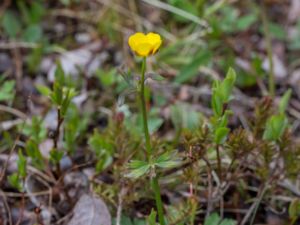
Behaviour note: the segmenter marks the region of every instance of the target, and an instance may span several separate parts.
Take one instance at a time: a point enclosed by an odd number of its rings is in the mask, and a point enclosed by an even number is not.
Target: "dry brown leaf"
[[[82,195],[81,197],[75,206],[75,207],[73,211],[73,216],[71,220],[68,224],[69,225],[111,225],[111,216],[106,205],[103,201],[103,200],[95,196],[86,195]]]

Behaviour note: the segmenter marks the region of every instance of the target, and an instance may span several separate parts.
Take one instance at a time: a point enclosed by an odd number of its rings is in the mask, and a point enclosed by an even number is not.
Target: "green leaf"
[[[14,173],[8,176],[8,181],[12,187],[13,187],[20,191],[22,190],[22,187],[19,179],[19,175],[16,173]]]
[[[202,50],[201,52],[197,54],[192,62],[182,68],[177,76],[175,80],[176,83],[183,83],[190,80],[191,79],[198,74],[199,68],[202,65],[206,64],[211,61],[210,60],[212,56],[212,54],[207,50]]]
[[[215,80],[212,87],[212,95],[211,102],[214,115],[220,117],[223,113],[223,105],[229,101],[230,99],[231,93],[236,79],[236,75],[235,71],[231,68],[230,67],[225,78],[222,82]]]
[[[71,92],[71,91],[72,90],[68,89],[64,91],[67,93],[64,94],[63,101],[62,101],[60,110],[61,117],[64,117],[67,111],[72,99]]]
[[[152,117],[148,118],[148,122],[149,132],[152,133],[153,133],[159,129],[159,128],[163,123],[164,122],[162,118],[151,116]]]
[[[33,116],[31,120],[31,123],[25,125],[23,129],[22,127],[22,132],[33,140],[38,144],[45,139],[45,138],[47,134],[47,130],[44,126],[43,121],[41,118],[34,116]]]
[[[223,104],[222,97],[218,94],[216,90],[213,90],[212,99],[211,98],[212,103],[211,101],[213,111],[216,116],[221,116],[223,111]]]
[[[46,9],[43,4],[43,1],[34,1],[31,3],[30,12],[30,20],[31,24],[36,24],[40,22],[43,18],[42,18],[45,14],[46,13]]]
[[[2,25],[6,34],[11,38],[16,38],[19,33],[20,33],[21,29],[21,25],[20,21],[19,21],[17,16],[13,13],[11,11],[7,10],[4,15],[2,21]]]
[[[88,143],[92,150],[96,153],[97,157],[101,157],[101,155],[105,153],[109,153],[111,156],[114,152],[114,146],[111,140],[110,140],[96,130],[95,130],[92,136],[89,138]]]
[[[180,164],[180,162],[179,160],[175,158],[175,152],[166,152],[158,157],[154,162],[155,165],[162,168],[171,168],[176,166]]]
[[[53,87],[53,92],[50,93],[50,98],[52,102],[58,106],[60,106],[62,102],[63,98],[63,94],[62,87],[56,82],[54,82]]]
[[[237,222],[231,219],[224,219],[221,223],[220,225],[237,225]]]
[[[64,154],[64,153],[63,151],[59,151],[55,149],[54,149],[50,151],[50,161],[51,161],[56,164],[58,164],[62,158]]]
[[[215,132],[214,142],[217,144],[223,144],[226,140],[228,134],[230,130],[228,129],[230,128],[223,127],[219,127],[221,128],[217,128],[217,130]]]
[[[204,17],[208,18],[210,15],[215,13],[223,7],[226,2],[227,1],[218,1],[208,6],[204,13]]]
[[[139,160],[131,160],[129,164],[129,168],[132,169],[137,169],[144,166],[148,165],[148,162],[143,161]]]
[[[236,221],[235,221],[231,219],[224,219],[223,221],[217,213],[212,213],[214,214],[209,215],[209,217],[205,219],[204,225],[235,225],[237,224]]]
[[[35,25],[31,25],[26,28],[22,36],[22,39],[27,42],[37,42],[41,40],[42,36],[42,31],[41,26],[33,24]]]
[[[112,69],[108,71],[106,71],[98,69],[96,72],[96,75],[97,77],[100,81],[103,86],[108,87],[112,85],[116,82],[117,78],[117,74],[115,69]]]
[[[0,101],[12,101],[15,95],[15,81],[11,80],[4,82],[2,86],[1,84],[0,91]]]
[[[294,220],[299,218],[300,216],[300,199],[296,199],[294,200],[290,203],[288,211],[289,213],[289,217]]]
[[[179,129],[183,128],[183,109],[181,104],[174,104],[176,105],[172,105],[170,109],[171,109],[170,115],[171,117],[172,122],[176,130],[181,130]]]
[[[65,130],[64,134],[65,148],[70,154],[71,156],[75,151],[77,147],[77,138],[86,131],[89,119],[88,114],[85,113],[81,114],[81,109],[80,109],[74,104],[70,104],[69,108],[65,117],[64,124]]]
[[[106,153],[102,154],[100,159],[98,161],[96,165],[96,170],[97,172],[101,172],[105,169],[110,165],[112,164],[113,160],[112,156]]]
[[[19,176],[24,179],[26,176],[26,166],[27,162],[26,159],[23,154],[21,150],[19,150],[18,155],[18,159],[17,163]]]
[[[219,225],[219,224],[221,220],[221,219],[217,213],[212,213],[214,214],[209,215],[209,217],[205,219],[204,225]]]
[[[223,6],[220,10],[220,11],[222,15],[221,17],[214,17],[208,18],[214,21],[216,23],[215,26],[220,29],[220,27],[222,31],[228,33],[234,32],[236,29],[235,25],[238,19],[238,14],[239,14],[238,10],[234,7],[230,5],[226,4],[228,5],[223,5]],[[224,1],[219,1],[222,2],[226,2]]]
[[[65,73],[61,63],[58,61],[56,65],[57,66],[55,72],[55,82],[59,83],[58,84],[58,85],[63,86],[65,83]]]
[[[30,139],[31,140],[27,141],[25,149],[27,154],[32,160],[32,164],[38,168],[41,169],[45,168],[44,167],[44,163],[42,155],[38,147],[37,143]]]
[[[224,80],[221,84],[220,86],[223,99],[223,102],[226,103],[230,100],[230,96],[236,79],[236,74],[234,70],[235,69],[230,68],[229,69],[226,76]]]
[[[270,22],[269,25],[269,30],[271,34],[273,37],[278,39],[279,40],[286,40],[288,36],[286,31],[283,26],[282,26],[279,24]]]
[[[36,48],[32,49],[28,54],[27,58],[26,63],[28,67],[28,69],[31,74],[35,74],[38,73],[39,69],[39,67],[43,58],[43,54],[45,53],[46,45],[39,44]]]
[[[174,105],[171,106],[171,119],[177,131],[183,128],[186,129],[192,130],[196,129],[200,126],[201,118],[201,114],[195,110],[191,109],[191,105],[179,102]]]
[[[17,3],[18,8],[21,13],[22,22],[28,24],[26,25],[30,24],[30,14],[29,10],[25,1],[16,1]]]
[[[147,219],[148,225],[156,225],[157,224],[156,221],[156,216],[157,214],[155,210],[153,209],[152,209],[150,214]]]
[[[265,130],[263,135],[263,139],[266,140],[272,141],[276,141],[281,137],[288,125],[288,121],[285,115],[281,114],[280,115],[276,115],[270,116],[272,117],[268,119]]]
[[[151,80],[152,79],[156,81],[163,81],[166,79],[164,77],[159,74],[155,73],[151,76]]]
[[[242,17],[240,17],[237,21],[236,25],[236,29],[239,31],[244,31],[246,30],[257,21],[258,17],[255,13],[247,15],[246,15]]]
[[[287,107],[287,106],[292,94],[292,90],[290,89],[288,89],[285,93],[281,99],[279,103],[279,112],[280,114],[284,114]]]
[[[124,215],[122,215],[120,224],[123,225],[146,225],[146,221],[141,219],[134,218],[133,220],[128,217]],[[113,225],[116,225],[116,222],[114,218],[113,221]]]
[[[131,162],[130,160],[128,167],[129,165],[130,171],[126,176],[127,177],[131,178],[136,179],[140,177],[148,172],[151,166],[150,165],[148,162],[137,160],[132,160]]]
[[[37,84],[35,85],[37,89],[41,94],[45,96],[50,97],[50,94],[53,92],[48,87],[44,85]]]
[[[88,143],[91,148],[95,153],[98,160],[96,167],[97,172],[100,172],[107,167],[112,164],[114,151],[115,151],[113,142],[107,136],[103,136],[106,134],[99,133],[96,129],[90,139],[89,137]]]

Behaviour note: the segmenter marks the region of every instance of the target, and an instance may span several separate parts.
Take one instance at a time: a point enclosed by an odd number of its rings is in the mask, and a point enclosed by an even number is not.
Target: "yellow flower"
[[[144,57],[154,54],[155,54],[161,45],[162,44],[162,40],[159,34],[153,33],[151,32],[147,34],[146,34],[138,32],[129,37],[128,42],[129,45],[132,51],[136,53],[138,55]]]

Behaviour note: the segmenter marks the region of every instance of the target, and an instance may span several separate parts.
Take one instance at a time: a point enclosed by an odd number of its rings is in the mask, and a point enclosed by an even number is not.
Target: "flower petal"
[[[134,51],[137,55],[142,56],[148,56],[157,52],[162,43],[162,40],[159,34],[153,33],[151,32],[146,35],[146,34],[139,32],[137,32],[129,37],[128,42],[129,45],[132,51]]]
[[[151,44],[147,43],[140,43],[140,44],[136,46],[135,52],[140,56],[144,56],[143,57],[147,56],[152,53],[153,49],[153,46]]]
[[[145,42],[146,42],[146,35],[140,32],[138,32],[134,34],[129,37],[128,42],[129,45],[132,50],[135,51],[137,50],[137,46],[142,43]]]
[[[160,46],[161,46],[162,42],[162,40],[159,34],[153,33],[151,32],[146,35],[147,39],[147,42],[151,44],[152,46],[152,54],[156,53]]]

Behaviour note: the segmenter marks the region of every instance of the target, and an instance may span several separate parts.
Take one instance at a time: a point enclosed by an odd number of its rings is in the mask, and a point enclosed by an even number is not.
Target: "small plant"
[[[72,99],[76,93],[74,89],[70,83],[70,80],[66,77],[63,69],[60,63],[58,63],[57,68],[55,74],[55,80],[53,84],[53,88],[51,91],[48,87],[39,85],[37,87],[40,92],[44,95],[49,97],[52,103],[56,108],[57,117],[57,121],[56,128],[53,135],[53,148],[50,153],[50,161],[56,165],[56,172],[57,176],[61,176],[60,161],[64,155],[64,151],[59,150],[59,146],[58,145],[61,132],[61,127],[64,121]],[[69,138],[73,138],[69,136],[73,134],[69,134],[68,137]],[[68,150],[72,152],[72,149]],[[67,143],[69,143],[68,138]]]
[[[220,149],[220,145],[224,144],[226,140],[228,134],[230,130],[227,126],[228,122],[228,118],[230,111],[226,109],[228,103],[231,98],[231,93],[234,86],[235,78],[236,80],[236,75],[234,70],[230,68],[225,79],[221,82],[217,80],[214,81],[212,89],[212,94],[211,103],[214,114],[211,120],[211,130],[213,134],[213,138],[215,145],[216,152],[218,165],[218,171],[220,179],[222,180],[222,165]]]
[[[143,120],[143,127],[145,142],[145,148],[147,157],[147,161],[132,160],[129,164],[131,171],[128,176],[136,179],[143,175],[147,174],[150,178],[151,186],[153,190],[156,203],[156,207],[160,224],[165,225],[166,224],[164,216],[163,207],[160,191],[159,183],[159,179],[157,171],[157,168],[169,168],[174,166],[178,163],[173,160],[172,155],[168,152],[158,155],[158,151],[154,149],[151,144],[151,139],[149,131],[148,122],[147,110],[146,106],[145,93],[145,87],[146,59],[147,57],[156,53],[162,43],[160,35],[153,33],[149,33],[146,35],[142,33],[137,33],[129,37],[128,43],[132,51],[137,55],[142,57],[141,76],[140,81],[140,85],[138,89],[140,104],[141,111]],[[154,216],[156,215],[152,214],[151,218],[152,224]]]

